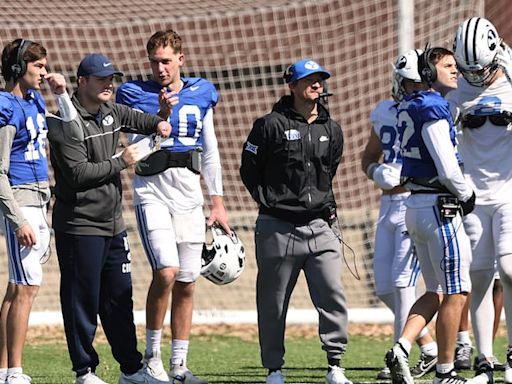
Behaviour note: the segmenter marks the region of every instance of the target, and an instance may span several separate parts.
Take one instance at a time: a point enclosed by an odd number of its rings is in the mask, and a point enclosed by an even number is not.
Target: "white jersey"
[[[463,133],[459,135],[459,143],[458,147],[464,166],[464,173],[470,185],[476,193],[476,204],[491,204],[507,202],[512,202],[512,125],[504,126],[496,126],[487,118],[481,128],[461,128]],[[452,110],[463,116],[469,114],[481,116],[497,114],[504,111],[512,112],[512,87],[505,75],[501,77],[487,87],[477,87],[470,85],[462,76],[458,81],[458,89],[448,93],[447,98],[452,105]]]
[[[391,100],[384,100],[377,104],[370,114],[370,120],[377,137],[379,137],[383,154],[383,163],[396,166],[396,168],[400,170],[402,161],[400,150],[399,136],[396,125],[397,121],[397,103]]]

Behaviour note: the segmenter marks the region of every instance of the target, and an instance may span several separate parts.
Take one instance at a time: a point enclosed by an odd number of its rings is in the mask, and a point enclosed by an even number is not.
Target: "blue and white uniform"
[[[46,205],[50,196],[48,180],[48,167],[46,155],[46,142],[47,128],[45,118],[45,104],[40,94],[34,91],[28,91],[24,99],[7,92],[0,92],[0,208],[4,217],[3,221],[9,257],[9,281],[16,284],[25,285],[40,285],[42,280],[42,269],[40,261],[48,249],[49,245],[50,234],[46,218]],[[18,242],[15,231],[28,223],[35,233],[37,241],[33,247],[22,247]]]
[[[467,201],[472,195],[472,190],[466,182],[460,169],[456,145],[456,132],[453,126],[448,103],[438,92],[422,91],[405,97],[398,109],[398,125],[403,159],[402,176],[407,180],[406,187],[413,192],[407,200],[406,224],[416,249],[427,291],[435,292],[440,284],[445,294],[456,294],[470,291],[469,267],[471,259],[470,243],[461,222],[461,217],[459,213],[452,219],[442,219],[437,206],[438,195],[452,195],[463,201]]]
[[[405,224],[405,202],[410,193],[401,191],[395,194],[392,190],[381,195],[379,216],[376,225],[373,264],[375,287],[377,296],[392,310],[395,316],[394,325],[395,340],[397,340],[402,331],[411,307],[415,300],[415,287],[420,270],[418,261],[413,249],[412,243]],[[383,100],[373,109],[370,115],[370,120],[375,134],[379,140],[383,156],[382,163],[390,166],[389,170],[400,175],[402,164],[400,149],[399,137],[396,126],[397,118],[397,103],[391,100]]]
[[[464,218],[464,226],[471,242],[473,259],[471,265],[471,275],[473,286],[471,309],[471,316],[478,352],[487,356],[493,356],[493,322],[488,320],[495,315],[492,294],[496,263],[508,266],[512,257],[512,125],[495,125],[488,116],[498,115],[504,112],[512,113],[512,87],[506,76],[502,75],[486,87],[471,86],[463,77],[459,78],[457,90],[450,92],[447,96],[453,110],[462,118],[468,115],[481,117],[482,126],[475,128],[461,127],[459,134],[459,148],[464,164],[464,173],[476,195],[476,202],[474,211]],[[503,268],[500,272],[502,281],[509,281],[512,277],[512,269]],[[512,301],[505,298],[504,306],[507,313],[511,309]],[[507,328],[512,331],[512,322],[507,317]],[[505,291],[510,288],[504,286]]]
[[[195,281],[200,274],[202,245],[205,239],[205,221],[202,209],[204,201],[200,183],[200,176],[185,168],[171,168],[152,176],[135,176],[133,183],[134,189],[134,201],[140,234],[148,258],[153,269],[160,269],[166,267],[180,267],[177,281],[188,282]],[[183,86],[178,94],[179,102],[173,107],[169,120],[172,128],[170,136],[161,143],[161,148],[176,152],[185,152],[198,148],[202,149],[202,174],[210,195],[222,195],[222,177],[218,147],[213,121],[213,108],[219,99],[213,83],[201,78],[182,78]],[[116,97],[118,102],[148,113],[156,114],[159,110],[159,94],[162,87],[156,82],[151,80],[146,82],[136,81],[123,84],[119,89]]]
[[[412,245],[405,224],[405,201],[410,193],[396,193],[394,194],[383,194],[381,198],[380,211],[376,230],[374,258],[374,274],[377,294],[381,295],[393,292],[395,287],[408,287],[415,286],[419,272],[419,266],[417,260],[412,251]],[[377,105],[370,115],[370,120],[377,136],[380,140],[383,154],[383,163],[394,167],[399,173],[402,165],[398,133],[396,128],[397,108],[397,103],[390,100],[384,100]]]

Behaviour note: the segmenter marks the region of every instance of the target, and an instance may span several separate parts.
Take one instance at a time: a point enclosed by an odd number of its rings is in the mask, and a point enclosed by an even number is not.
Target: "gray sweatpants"
[[[347,306],[341,280],[342,261],[340,243],[332,230],[324,220],[316,219],[301,227],[267,215],[260,215],[257,220],[255,233],[256,255],[258,269],[257,282],[257,305],[259,336],[262,364],[266,369],[279,368],[284,364],[284,337],[287,311],[291,294],[296,284],[300,271],[304,271],[311,299],[319,315],[319,336],[328,359],[339,359],[345,350],[347,341]]]

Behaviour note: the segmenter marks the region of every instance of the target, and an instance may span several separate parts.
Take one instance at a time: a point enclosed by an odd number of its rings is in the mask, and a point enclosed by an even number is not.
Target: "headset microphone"
[[[324,98],[328,97],[333,96],[333,93],[327,92],[323,92],[319,94],[320,99],[321,98]]]

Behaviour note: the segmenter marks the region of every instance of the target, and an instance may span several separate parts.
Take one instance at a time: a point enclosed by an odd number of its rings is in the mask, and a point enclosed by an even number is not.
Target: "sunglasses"
[[[479,128],[485,124],[487,117],[493,125],[500,126],[508,126],[512,121],[512,112],[504,111],[499,114],[489,115],[473,115],[469,114],[464,116],[461,121],[462,127],[472,129]]]

